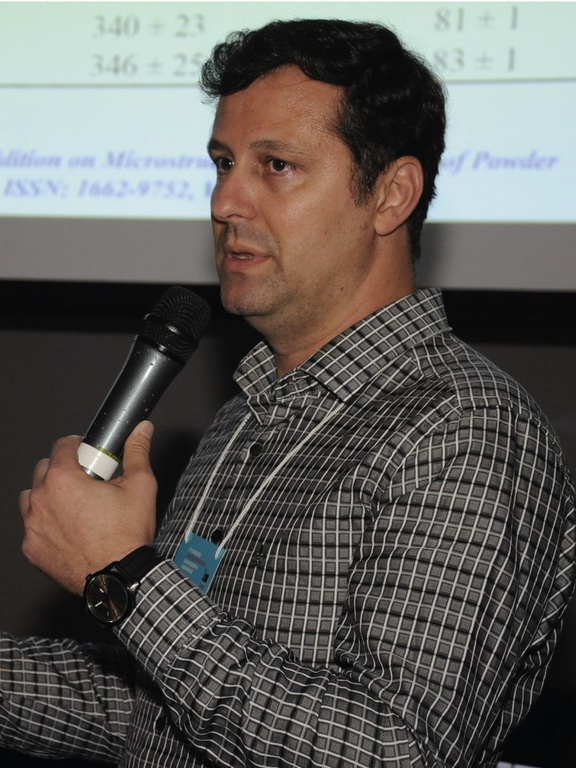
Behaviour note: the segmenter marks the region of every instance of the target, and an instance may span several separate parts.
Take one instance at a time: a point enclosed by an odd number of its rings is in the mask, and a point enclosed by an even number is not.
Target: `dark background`
[[[32,469],[38,459],[48,454],[53,441],[64,434],[84,432],[123,363],[140,322],[166,286],[154,285],[0,281],[0,459],[2,491],[0,502],[1,573],[0,586],[0,629],[17,634],[35,634],[103,640],[102,633],[84,616],[79,600],[66,594],[26,563],[20,552],[21,525],[17,508],[18,491],[29,486]],[[445,291],[448,316],[456,333],[515,377],[541,404],[559,435],[572,470],[576,472],[576,411],[574,407],[574,383],[576,379],[576,294],[563,292]],[[238,360],[259,337],[241,320],[229,316],[221,309],[216,286],[188,286],[209,300],[213,308],[213,320],[195,355],[152,415],[156,426],[152,462],[160,483],[160,509],[164,510],[181,470],[219,406],[235,391],[231,376]],[[543,695],[530,716],[509,741],[504,760],[540,768],[575,768],[576,756],[576,604],[572,605]],[[48,762],[0,750],[0,756],[12,766],[42,766]],[[59,765],[81,767],[78,761],[59,761]]]

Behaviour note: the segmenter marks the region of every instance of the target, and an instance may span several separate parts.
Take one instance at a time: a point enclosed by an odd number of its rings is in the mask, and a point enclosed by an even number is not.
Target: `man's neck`
[[[328,326],[313,334],[293,334],[279,333],[278,335],[270,334],[266,336],[275,356],[278,379],[294,370],[337,336],[364,318],[414,292],[416,286],[411,282],[379,302],[375,302],[372,306],[350,313],[345,321],[337,325]]]

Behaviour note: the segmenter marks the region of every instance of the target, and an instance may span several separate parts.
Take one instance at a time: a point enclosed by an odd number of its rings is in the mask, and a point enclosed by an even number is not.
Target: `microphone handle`
[[[148,418],[154,407],[169,384],[184,366],[137,337],[122,369],[86,434],[78,452],[79,461],[87,473],[98,479],[109,480],[119,465],[126,438],[140,421]]]

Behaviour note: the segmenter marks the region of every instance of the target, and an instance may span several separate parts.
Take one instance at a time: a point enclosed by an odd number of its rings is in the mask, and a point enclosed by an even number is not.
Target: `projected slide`
[[[381,21],[393,27],[410,47],[422,53],[447,84],[450,102],[448,145],[429,221],[479,223],[498,222],[567,224],[575,221],[576,146],[573,137],[576,73],[576,3],[543,2],[376,2],[42,3],[0,3],[0,218],[207,221],[214,173],[205,151],[214,106],[203,102],[197,83],[201,65],[216,42],[223,40],[231,30],[258,26],[274,18],[333,17]]]

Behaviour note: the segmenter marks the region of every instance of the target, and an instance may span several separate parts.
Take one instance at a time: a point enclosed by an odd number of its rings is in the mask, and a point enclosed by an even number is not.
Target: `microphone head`
[[[178,362],[184,365],[198,345],[200,339],[209,324],[211,312],[209,304],[201,297],[189,290],[179,286],[173,286],[165,291],[149,313],[144,318],[143,326],[138,338],[173,358]]]

